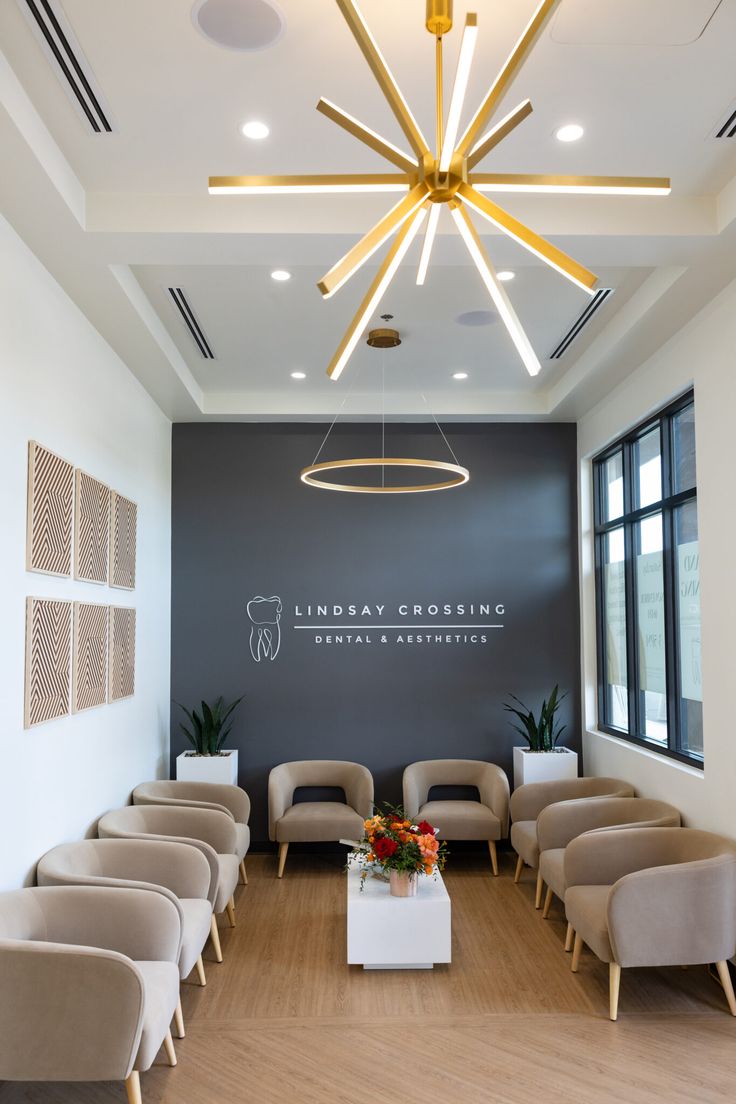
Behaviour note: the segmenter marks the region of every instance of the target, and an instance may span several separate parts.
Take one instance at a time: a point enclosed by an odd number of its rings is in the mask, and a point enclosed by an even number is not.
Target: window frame
[[[664,756],[704,770],[704,757],[683,749],[681,706],[680,647],[677,618],[677,586],[676,517],[678,508],[690,502],[697,502],[697,467],[694,487],[674,492],[674,457],[673,420],[681,411],[694,404],[694,392],[692,388],[659,411],[645,419],[592,458],[593,493],[597,686],[597,726],[599,730]],[[641,736],[644,691],[640,689],[639,645],[636,618],[636,556],[634,544],[638,524],[643,520],[662,514],[662,551],[665,641],[665,677],[667,716],[667,746]],[[624,538],[624,562],[628,720],[627,731],[608,723],[605,673],[607,659],[604,573],[606,536],[615,529],[622,529]],[[639,471],[636,455],[637,443],[648,433],[658,428],[659,432],[661,464],[661,499],[642,507],[636,507]],[[607,521],[608,489],[606,481],[606,462],[620,453],[622,459],[623,511],[620,516]]]

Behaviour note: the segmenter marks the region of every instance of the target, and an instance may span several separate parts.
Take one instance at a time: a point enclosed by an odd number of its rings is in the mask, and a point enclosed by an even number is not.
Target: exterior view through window
[[[690,392],[607,448],[593,461],[598,649],[598,722],[601,729],[702,767],[703,758],[700,590],[696,476],[694,396]]]

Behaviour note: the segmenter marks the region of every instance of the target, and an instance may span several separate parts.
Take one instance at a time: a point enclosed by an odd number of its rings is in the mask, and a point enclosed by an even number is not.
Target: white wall
[[[101,813],[126,801],[136,782],[168,773],[170,614],[170,423],[115,354],[2,218],[0,222],[0,630],[0,890],[30,882],[36,860],[55,843],[85,836]],[[25,599],[26,594],[132,605],[137,608],[136,695],[131,699],[23,730]],[[138,503],[137,585],[132,593],[25,571],[27,441],[33,438]]]
[[[734,583],[734,551],[736,540],[733,481],[733,443],[736,406],[736,280],[684,329],[579,422],[579,450],[581,461],[581,546],[585,712],[588,731],[584,739],[585,774],[617,776],[631,781],[642,795],[668,800],[680,808],[688,824],[736,837],[736,753],[734,633],[736,625],[736,587]],[[616,437],[695,383],[695,402],[701,589],[703,697],[704,701],[704,772],[595,731],[596,715],[596,664],[593,553],[591,530],[591,456]]]

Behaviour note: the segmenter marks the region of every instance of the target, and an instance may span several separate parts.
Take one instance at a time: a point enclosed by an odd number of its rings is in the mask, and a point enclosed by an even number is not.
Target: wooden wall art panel
[[[75,579],[101,584],[107,583],[108,573],[110,525],[110,492],[108,486],[77,469],[75,491],[75,546],[74,569]]]
[[[109,660],[108,701],[113,702],[132,696],[135,689],[135,658],[136,610],[131,608],[111,606],[109,626]]]
[[[70,710],[71,644],[72,632],[72,602],[28,597],[26,603],[25,728],[68,714]]]
[[[111,586],[126,589],[135,589],[136,569],[137,507],[135,503],[113,491],[111,497],[110,567],[109,572],[109,582]]]
[[[74,631],[73,640],[72,711],[78,712],[107,703],[108,640],[109,608],[105,605],[75,602],[73,624]]]
[[[36,443],[29,441],[27,535],[26,566],[27,570],[62,576],[70,576],[72,567],[72,533],[74,490],[74,466]]]

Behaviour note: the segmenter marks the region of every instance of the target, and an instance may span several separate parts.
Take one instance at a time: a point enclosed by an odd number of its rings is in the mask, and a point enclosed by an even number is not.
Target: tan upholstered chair
[[[285,763],[273,768],[269,777],[269,839],[279,843],[278,878],[282,877],[290,842],[324,842],[363,838],[364,821],[372,814],[374,794],[373,779],[369,770],[360,764],[344,761],[322,760],[310,760]],[[337,787],[344,791],[346,801],[293,802],[294,792],[298,787]]]
[[[236,835],[236,853],[240,861],[240,871],[243,884],[248,884],[244,860],[250,845],[250,829],[248,823],[251,807],[250,799],[246,791],[236,785],[172,780],[159,780],[140,784],[133,792],[133,804],[178,805],[211,808],[227,813],[235,821]]]
[[[239,863],[235,849],[237,842],[234,822],[229,816],[217,810],[179,806],[135,805],[122,808],[105,814],[98,823],[99,838],[125,838],[143,840],[155,839],[189,844],[198,848],[204,855],[210,867],[210,887],[208,895],[215,914],[227,910],[230,926],[235,926],[234,892],[238,883]],[[213,943],[218,961],[222,961],[216,922],[212,926]]]
[[[570,842],[566,850],[564,868],[566,884],[565,904],[567,917],[575,932],[572,969],[577,972],[584,942],[603,962],[609,963],[610,1019],[616,1020],[622,967],[716,964],[731,1013],[736,1017],[736,1004],[727,961],[736,954],[736,843],[714,834],[688,828],[648,828],[607,829],[587,833]]]
[[[403,775],[403,806],[408,816],[416,820],[425,819],[439,829],[439,838],[447,840],[484,840],[488,842],[494,876],[498,874],[496,841],[508,835],[509,807],[509,786],[507,776],[501,768],[488,762],[462,759],[441,759],[413,763],[406,768]],[[479,800],[427,800],[432,786],[474,786],[478,789]]]
[[[125,1080],[129,1104],[141,1104],[139,1073],[149,1069],[163,1043],[170,1065],[177,1064],[170,1026],[179,998],[180,921],[175,904],[163,895],[145,890],[86,886],[27,888],[0,895],[0,1081],[78,1081]]]
[[[539,847],[537,837],[537,818],[544,808],[555,802],[601,796],[634,796],[634,790],[629,784],[617,779],[605,777],[591,777],[547,782],[531,783],[520,786],[513,793],[510,800],[511,830],[510,835],[511,843],[518,856],[514,880],[518,884],[525,863],[536,870],[539,864]],[[538,872],[536,889],[535,908],[540,909],[542,901],[543,883]]]
[[[547,889],[542,917],[547,918],[554,894],[563,902],[566,888],[564,870],[565,847],[575,838],[588,831],[613,827],[680,827],[680,812],[673,806],[657,800],[631,797],[601,797],[559,802],[550,805],[541,812],[537,820],[537,835],[540,852],[539,867],[540,876]],[[568,925],[565,950],[572,950],[572,927]]]
[[[180,979],[186,978],[196,966],[200,984],[206,984],[201,952],[211,933],[211,926],[214,919],[210,896],[210,866],[201,851],[191,845],[163,841],[120,839],[84,840],[58,846],[46,854],[39,862],[36,875],[39,886],[68,885],[97,885],[113,887],[148,889],[162,894],[173,902],[179,914],[182,936],[179,963]],[[183,1019],[180,1003],[176,1015],[178,1036],[183,1037]]]

